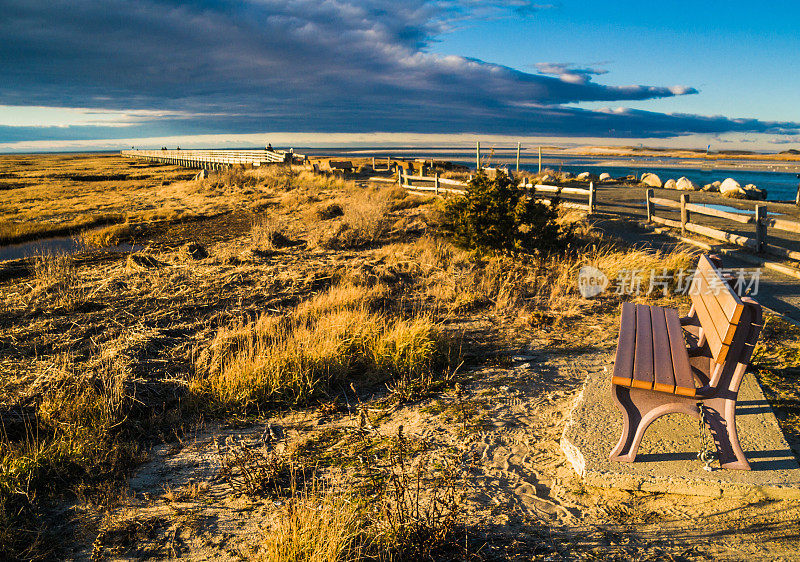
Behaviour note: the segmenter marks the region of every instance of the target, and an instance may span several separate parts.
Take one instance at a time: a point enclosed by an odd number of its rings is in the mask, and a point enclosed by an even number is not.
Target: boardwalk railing
[[[528,182],[521,185],[530,190],[534,197],[545,203],[549,204],[551,200],[547,194],[587,197],[587,204],[578,203],[571,201],[561,201],[561,205],[568,208],[573,208],[587,211],[591,213],[595,212],[597,204],[596,189],[593,182],[586,188],[562,187]],[[397,175],[399,186],[416,191],[429,191],[437,194],[448,193],[465,193],[467,184],[464,182],[440,177],[438,173],[433,176],[411,175],[406,173],[402,168],[398,168]]]
[[[239,164],[258,166],[270,163],[289,163],[295,158],[304,158],[304,156],[290,151],[279,151],[259,150],[255,151],[239,150],[126,150],[121,152],[123,156],[183,166],[193,168],[219,168]]]
[[[655,197],[653,189],[647,189],[646,196],[647,220],[673,228],[680,228],[684,233],[688,232],[747,248],[759,254],[765,253],[784,258],[800,261],[800,252],[767,243],[768,228],[789,233],[800,234],[800,223],[781,219],[768,218],[766,205],[756,204],[752,213],[735,213],[690,203],[690,194],[682,193],[679,201]],[[755,225],[751,236],[702,225],[692,221],[696,215],[709,216],[727,220],[743,225]],[[669,208],[680,212],[680,220],[670,219],[654,214],[658,206]]]

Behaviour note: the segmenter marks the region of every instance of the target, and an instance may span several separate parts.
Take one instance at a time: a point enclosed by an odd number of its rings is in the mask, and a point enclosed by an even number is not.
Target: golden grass
[[[363,559],[360,543],[362,522],[358,510],[345,497],[334,495],[302,493],[292,498],[278,515],[278,521],[276,527],[266,533],[257,559],[272,562],[353,562]]]
[[[72,311],[84,301],[86,293],[80,282],[78,272],[71,255],[60,253],[43,252],[34,256],[32,261],[33,277],[34,283],[27,297],[29,305],[44,307],[62,308]]]
[[[314,297],[283,316],[263,315],[254,322],[237,321],[220,329],[206,352],[199,359],[199,372],[205,375],[194,382],[197,391],[210,393],[220,404],[227,406],[280,402],[294,404],[305,403],[336,383],[375,382],[392,379],[429,381],[446,363],[451,350],[439,327],[426,315],[416,315],[406,318],[371,309],[382,296],[382,287],[367,288],[354,285],[339,285]]]

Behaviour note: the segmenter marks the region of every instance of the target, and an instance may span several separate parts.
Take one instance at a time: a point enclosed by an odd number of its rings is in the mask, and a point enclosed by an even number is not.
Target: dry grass
[[[86,294],[85,288],[81,285],[78,272],[75,266],[73,257],[67,254],[43,252],[34,256],[32,262],[34,284],[27,296],[28,305],[34,307],[50,307],[56,309],[74,310],[84,302]]]
[[[392,191],[367,190],[351,191],[350,196],[341,203],[342,215],[340,220],[330,221],[332,224],[322,226],[309,232],[311,245],[330,250],[355,249],[372,245],[381,240],[388,230],[387,215],[393,195]],[[322,216],[317,215],[323,220]]]
[[[363,559],[360,541],[362,537],[359,513],[352,503],[342,496],[305,491],[294,495],[278,515],[277,527],[269,531],[263,542],[257,559],[272,562],[354,562]]]
[[[208,393],[221,404],[227,406],[245,406],[255,403],[305,403],[335,384],[372,383],[391,379],[419,381],[423,388],[446,365],[450,355],[449,345],[441,330],[429,317],[420,314],[406,318],[374,309],[384,294],[384,287],[367,288],[355,285],[339,285],[314,297],[283,316],[263,315],[254,322],[237,321],[220,329],[207,351],[199,358],[198,372],[204,376],[195,381],[196,390]]]

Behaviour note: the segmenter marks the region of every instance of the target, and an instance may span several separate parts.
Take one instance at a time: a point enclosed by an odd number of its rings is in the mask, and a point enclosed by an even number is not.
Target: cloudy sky
[[[323,146],[342,143],[464,142],[473,137],[672,146],[741,147],[775,151],[800,144],[800,51],[800,9],[790,2],[686,1],[545,2],[464,0],[200,0],[189,2],[162,0],[0,0],[0,151],[176,145],[189,146],[260,145],[264,139]]]

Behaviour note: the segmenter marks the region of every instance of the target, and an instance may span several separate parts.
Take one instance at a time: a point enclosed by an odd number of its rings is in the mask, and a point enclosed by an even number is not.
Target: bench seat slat
[[[622,306],[619,337],[612,380],[614,384],[630,387],[633,371],[633,367],[635,339],[635,305],[629,302],[625,302]]]
[[[696,388],[693,377],[683,332],[677,312],[673,309],[666,309],[665,316],[669,341],[675,384],[674,393],[681,395],[693,397],[696,396]]]
[[[636,305],[636,335],[633,377],[630,385],[635,388],[648,389],[652,389],[654,378],[653,339],[652,324],[650,311],[650,307],[645,305]]]
[[[675,389],[675,379],[673,369],[673,363],[671,347],[668,343],[669,342],[667,321],[666,315],[672,313],[677,319],[677,312],[673,309],[666,309],[659,307],[650,307],[651,314],[652,330],[654,345],[654,380],[653,389],[659,391],[664,392],[673,393]],[[676,349],[676,353],[682,350]]]

